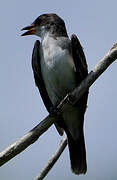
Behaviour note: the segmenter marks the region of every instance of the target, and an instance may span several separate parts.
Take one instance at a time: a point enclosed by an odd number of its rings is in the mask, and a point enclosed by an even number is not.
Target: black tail
[[[71,165],[72,171],[76,174],[85,174],[87,170],[86,154],[85,145],[83,132],[82,135],[77,139],[75,141],[69,132],[67,132],[68,142],[69,151],[70,155]]]

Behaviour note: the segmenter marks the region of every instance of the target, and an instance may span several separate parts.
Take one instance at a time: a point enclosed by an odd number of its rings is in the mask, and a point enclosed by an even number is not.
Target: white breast
[[[54,105],[58,104],[65,95],[69,92],[73,90],[76,86],[75,67],[73,61],[73,60],[67,49],[63,49],[59,46],[57,44],[57,40],[52,38],[53,37],[48,37],[43,40],[41,45],[41,49],[43,53],[41,55],[41,66],[42,74],[46,87],[48,94],[51,100]]]

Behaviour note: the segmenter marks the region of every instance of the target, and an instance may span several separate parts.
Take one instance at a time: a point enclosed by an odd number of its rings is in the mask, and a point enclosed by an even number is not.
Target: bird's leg
[[[67,103],[73,106],[74,106],[76,102],[74,98],[71,94],[72,93],[68,93],[66,97],[66,99]]]
[[[50,109],[49,109],[49,114],[50,114],[50,116],[57,116],[57,115],[59,108],[61,108],[66,102],[71,105],[74,106],[75,103],[76,103],[76,101],[74,101],[74,99],[73,96],[71,95],[71,93],[68,93],[65,97],[60,103],[58,106],[52,106],[52,107],[50,107]],[[75,103],[74,103],[75,102]]]

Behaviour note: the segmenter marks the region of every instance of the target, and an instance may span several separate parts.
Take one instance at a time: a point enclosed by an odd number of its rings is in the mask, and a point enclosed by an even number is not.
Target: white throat
[[[43,42],[43,39],[50,33],[46,30],[45,26],[42,26],[40,30],[40,36]]]
[[[46,38],[45,37],[49,36],[49,34],[52,34],[48,31],[47,30],[45,26],[40,26],[42,27],[37,27],[36,29],[36,33],[35,34],[41,38],[41,42],[42,41]]]

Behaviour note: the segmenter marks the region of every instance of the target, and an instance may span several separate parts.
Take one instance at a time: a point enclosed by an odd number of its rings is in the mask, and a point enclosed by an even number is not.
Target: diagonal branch
[[[46,131],[47,131],[48,128],[54,123],[55,119],[52,117],[48,116],[35,127],[22,137],[14,143],[12,144],[7,148],[0,153],[0,166],[1,166],[7,162],[18,154],[25,150],[28,146],[32,144]]]
[[[67,137],[64,137],[61,141],[59,147],[55,153],[48,162],[44,169],[43,168],[39,175],[36,176],[34,180],[43,180],[44,178],[47,174],[52,168],[60,156],[64,150],[67,144]]]
[[[71,93],[64,98],[58,106],[57,109],[58,109],[57,114],[58,116],[60,112],[60,111],[66,104],[70,102],[70,103],[75,104],[75,102],[79,100],[81,97],[96,80],[109,66],[112,63],[117,59],[117,44],[115,44],[112,49],[109,50],[109,51],[103,59],[99,61],[99,62],[89,74],[86,78],[87,79],[83,80],[81,84]],[[25,150],[28,146],[35,142],[39,137],[40,136],[56,121],[56,117],[49,115],[35,127],[25,135],[18,140],[0,153],[0,167],[18,154]]]

